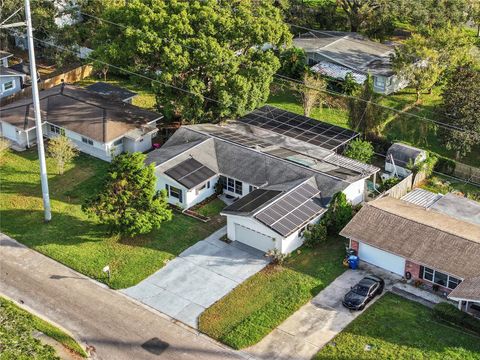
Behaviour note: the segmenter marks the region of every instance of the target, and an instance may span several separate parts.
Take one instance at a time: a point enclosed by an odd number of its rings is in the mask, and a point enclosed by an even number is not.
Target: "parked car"
[[[378,277],[374,276],[366,276],[359,282],[354,286],[351,289],[344,297],[342,304],[347,308],[353,310],[363,310],[367,303],[371,301],[374,297],[382,293],[384,286],[384,280]]]

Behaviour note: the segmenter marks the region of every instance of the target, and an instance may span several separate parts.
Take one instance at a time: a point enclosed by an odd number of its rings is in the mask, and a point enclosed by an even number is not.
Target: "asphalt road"
[[[23,246],[0,233],[0,293],[20,302],[37,313],[68,330],[77,340],[93,349],[92,359],[159,359],[166,360],[193,359],[197,360],[234,359],[245,359],[244,355],[219,345],[209,338],[179,324],[168,318],[150,310],[119,293],[101,286],[84,276],[38,253]]]

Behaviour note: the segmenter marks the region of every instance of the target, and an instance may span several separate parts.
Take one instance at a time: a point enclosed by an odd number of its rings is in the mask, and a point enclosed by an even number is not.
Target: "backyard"
[[[432,310],[420,304],[402,298],[392,293],[387,293],[350,324],[317,354],[314,360],[355,359],[420,359],[439,360],[448,359],[469,360],[480,359],[480,338],[464,331],[436,321],[432,316]]]
[[[20,308],[10,301],[0,297],[0,337],[1,359],[59,359],[54,348],[42,342],[34,337],[34,332],[40,332],[49,338],[54,340],[66,348],[82,357],[86,357],[86,353],[74,339],[60,329]]]
[[[22,243],[90,277],[106,283],[114,289],[125,288],[134,285],[156,271],[184,250],[224,225],[224,220],[217,214],[218,204],[207,209],[213,217],[210,222],[205,223],[176,212],[172,221],[162,224],[161,228],[147,235],[130,238],[122,238],[117,235],[109,234],[105,227],[86,217],[81,209],[81,204],[86,197],[94,193],[100,185],[107,170],[108,163],[82,154],[66,169],[64,175],[57,175],[51,158],[47,160],[52,211],[52,221],[46,225],[43,221],[43,208],[39,178],[39,169],[36,148],[20,153],[8,152],[0,161],[0,211],[2,222],[2,231]],[[111,273],[110,281],[102,272],[102,267],[110,265]]]
[[[199,329],[208,335],[236,349],[243,348],[254,344],[259,341],[329,284],[345,270],[342,265],[345,248],[343,238],[331,238],[328,242],[313,249],[303,247],[292,254],[282,266],[269,266],[251,277],[205,311],[199,319]]]

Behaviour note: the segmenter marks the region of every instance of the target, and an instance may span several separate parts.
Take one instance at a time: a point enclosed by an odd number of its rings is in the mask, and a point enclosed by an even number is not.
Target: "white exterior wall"
[[[364,200],[365,190],[365,179],[361,179],[349,185],[343,192],[346,196],[347,200],[353,205],[361,204]]]
[[[289,236],[283,239],[281,243],[281,252],[285,254],[290,253],[298,248],[302,245],[303,245],[304,239],[304,238],[299,236],[300,232],[304,229],[302,228],[289,235]],[[323,215],[323,214],[319,216],[310,221],[308,224],[316,224],[320,220]]]
[[[124,137],[124,151],[127,152],[144,152],[151,149],[152,147],[152,136],[155,135],[151,133],[145,135],[140,138],[135,140],[128,138]]]
[[[396,274],[403,276],[405,272],[405,259],[399,256],[379,249],[375,247],[369,245],[362,242],[359,242],[358,256],[360,260],[380,267]]]
[[[395,169],[399,177],[404,178],[411,174],[411,171],[405,168],[398,166],[399,165],[394,166],[390,163],[389,162],[385,162],[385,171],[389,173],[394,173]]]
[[[20,145],[20,146],[24,146],[27,144],[22,144],[20,143],[21,139],[19,139],[19,134],[21,130],[18,129],[14,126],[10,124],[5,122],[1,122],[1,130],[2,136]]]
[[[22,89],[22,85],[21,76],[4,76],[0,77],[0,98],[8,97],[9,96],[14,94],[18,92]],[[13,87],[10,89],[4,89],[4,84],[9,82],[13,82]]]
[[[207,198],[215,194],[215,185],[218,179],[218,176],[216,176],[207,181],[210,181],[210,188],[207,188],[207,187],[202,190],[197,194],[197,192],[196,188],[191,189],[186,192],[186,208],[189,208],[201,202]],[[204,184],[206,183],[203,183],[196,187],[199,188]]]

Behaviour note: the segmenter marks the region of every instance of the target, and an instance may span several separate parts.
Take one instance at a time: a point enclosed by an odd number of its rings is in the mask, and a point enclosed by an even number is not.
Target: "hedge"
[[[480,335],[480,321],[467,313],[460,310],[455,306],[449,303],[443,302],[442,303],[436,304],[433,308],[433,314],[435,318],[449,322],[457,325],[464,328],[472,331]]]

